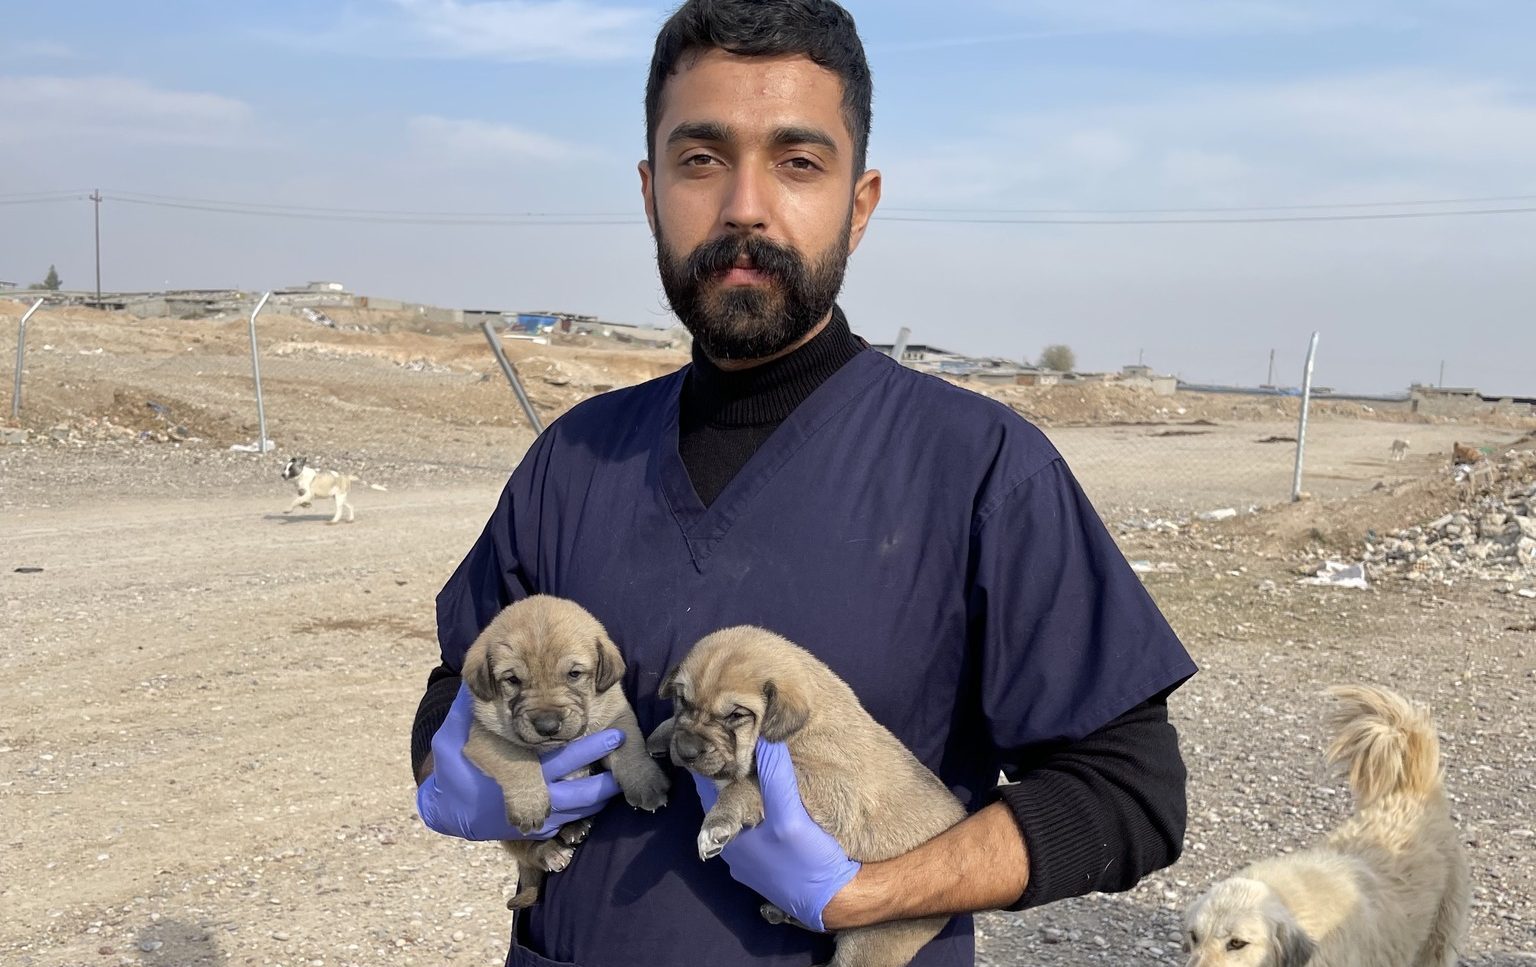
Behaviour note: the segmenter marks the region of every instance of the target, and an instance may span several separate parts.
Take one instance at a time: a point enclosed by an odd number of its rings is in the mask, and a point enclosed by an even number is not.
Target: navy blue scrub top
[[[477,634],[503,606],[530,593],[575,599],[602,620],[628,662],[623,685],[647,734],[671,712],[656,696],[660,680],[701,637],[724,626],[750,623],[776,631],[817,654],[852,686],[864,705],[974,810],[984,805],[1002,767],[1031,745],[1080,738],[1195,672],[1195,666],[1130,568],[1056,451],[1037,429],[1003,406],[865,350],[829,378],[779,426],[708,509],[696,496],[678,451],[678,409],[686,371],[587,400],[549,427],[513,474],[485,530],[437,599],[443,660],[456,669]],[[671,803],[654,816],[612,801],[567,869],[546,879],[542,901],[521,917],[508,964],[595,967],[803,967],[829,959],[831,938],[762,921],[756,894],[732,880],[724,861],[701,862],[694,850],[702,813],[686,773],[674,773]],[[972,920],[959,916],[913,963],[922,967],[973,965]]]

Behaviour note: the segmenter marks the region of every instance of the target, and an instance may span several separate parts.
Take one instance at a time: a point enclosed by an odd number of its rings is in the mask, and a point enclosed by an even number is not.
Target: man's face
[[[642,192],[655,239],[662,284],[673,309],[711,360],[752,360],[774,356],[794,346],[826,318],[841,286],[847,259],[860,240],[880,195],[880,174],[873,170],[853,178],[853,141],[842,117],[842,85],[838,76],[800,55],[744,58],[714,49],[689,62],[665,83],[653,149],[654,163],[640,163]]]

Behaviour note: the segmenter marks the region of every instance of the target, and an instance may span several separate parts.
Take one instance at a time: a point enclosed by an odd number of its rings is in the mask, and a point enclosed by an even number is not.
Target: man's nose
[[[554,735],[560,729],[561,719],[559,714],[552,712],[541,712],[531,716],[531,721],[538,734],[546,737]]]
[[[674,745],[680,757],[686,761],[691,761],[697,758],[703,751],[703,744],[698,737],[690,733],[678,732],[674,738]]]
[[[721,216],[724,228],[728,231],[739,233],[766,231],[770,222],[770,205],[771,175],[748,163],[737,167],[732,174],[729,192],[724,201]]]

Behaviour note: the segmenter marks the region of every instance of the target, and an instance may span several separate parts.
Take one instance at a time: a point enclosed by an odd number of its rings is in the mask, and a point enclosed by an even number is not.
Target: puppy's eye
[[[520,677],[513,675],[509,675],[504,678],[504,682],[509,685],[515,687],[519,687],[522,683]]]
[[[1227,950],[1232,951],[1240,950],[1249,945],[1248,941],[1235,937],[1228,940],[1226,947]]]
[[[743,724],[752,718],[752,714],[745,710],[741,709],[737,709],[726,715],[726,722],[734,727]]]
[[[584,673],[581,669],[572,669],[567,673],[568,680],[574,682],[580,680]]]

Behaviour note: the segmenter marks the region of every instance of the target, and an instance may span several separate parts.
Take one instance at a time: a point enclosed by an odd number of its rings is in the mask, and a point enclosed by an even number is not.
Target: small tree
[[[1075,365],[1075,355],[1069,345],[1057,344],[1046,347],[1040,356],[1039,365],[1045,368],[1060,372],[1073,372]]]
[[[44,280],[40,283],[34,285],[34,288],[39,288],[51,291],[58,291],[61,287],[61,280],[54,265],[50,265],[48,272]]]

